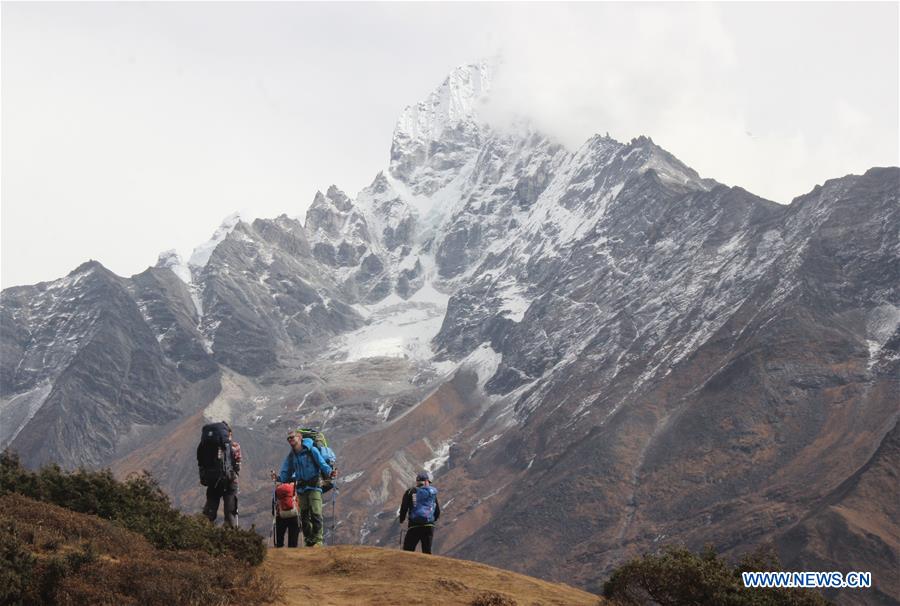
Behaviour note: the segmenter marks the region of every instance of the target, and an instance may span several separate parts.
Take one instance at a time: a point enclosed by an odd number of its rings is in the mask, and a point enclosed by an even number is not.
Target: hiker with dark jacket
[[[285,459],[277,476],[273,475],[281,483],[292,482],[296,484],[299,497],[301,524],[305,545],[309,547],[319,547],[323,545],[324,537],[324,525],[322,495],[322,476],[333,476],[333,470],[325,460],[311,438],[301,438],[298,434],[288,438],[292,449]]]
[[[207,487],[203,514],[212,522],[216,521],[220,500],[223,504],[224,522],[226,526],[237,526],[238,514],[237,500],[238,486],[238,475],[241,463],[240,446],[234,441],[231,429],[227,422],[223,422],[204,426],[200,444],[197,449],[197,461],[200,468],[201,483]]]
[[[421,541],[423,553],[431,554],[433,538],[434,526],[440,515],[440,507],[437,497],[438,490],[430,484],[430,476],[425,470],[416,475],[416,484],[404,493],[399,513],[399,521],[401,525],[407,517],[409,517],[408,528],[403,544],[403,551],[415,551],[417,544]]]

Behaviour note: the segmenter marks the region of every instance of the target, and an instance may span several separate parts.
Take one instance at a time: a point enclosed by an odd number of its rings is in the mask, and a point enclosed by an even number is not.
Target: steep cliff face
[[[21,452],[31,464],[56,462],[69,467],[104,464],[113,453],[119,436],[137,425],[156,425],[178,417],[177,402],[187,380],[163,351],[159,337],[144,318],[146,311],[131,297],[127,282],[104,269],[97,262],[86,263],[61,280],[3,291],[4,374],[2,420],[3,445]]]
[[[837,562],[831,532],[859,569],[887,570],[898,558],[896,522],[889,521],[898,486],[870,487],[891,477],[887,458],[900,397],[900,168],[879,168],[829,181],[785,207],[703,177],[644,136],[625,143],[598,135],[571,152],[524,123],[495,129],[479,114],[490,91],[491,67],[476,64],[457,69],[424,101],[405,109],[395,128],[388,167],[354,198],[333,185],[316,195],[304,218],[245,219],[233,214],[186,261],[164,252],[156,266],[125,280],[89,263],[57,282],[3,290],[0,306],[2,338],[0,444],[18,449],[30,465],[52,460],[68,466],[114,464],[120,473],[147,467],[157,471],[181,507],[198,507],[191,455],[203,419],[230,419],[248,454],[241,482],[243,519],[269,525],[267,470],[281,462],[285,432],[301,423],[321,425],[338,448],[343,481],[336,524],[339,541],[388,544],[401,492],[421,467],[434,472],[445,497],[437,547],[443,551],[595,589],[614,564],[670,541],[737,552],[774,539],[790,562]],[[885,599],[900,599],[895,585],[879,587]]]
[[[199,276],[198,281],[202,286],[202,314],[201,329],[210,342],[209,346],[217,362],[244,375],[256,376],[278,367],[280,358],[295,355],[303,358],[324,339],[360,324],[359,315],[345,302],[347,298],[337,283],[309,251],[309,241],[301,225],[285,216],[274,220],[257,220],[250,224],[242,222],[217,246]]]

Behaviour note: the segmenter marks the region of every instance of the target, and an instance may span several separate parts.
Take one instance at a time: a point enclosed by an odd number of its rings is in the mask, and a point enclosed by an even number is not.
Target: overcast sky
[[[91,257],[124,277],[153,265],[159,252],[173,247],[185,253],[209,238],[223,217],[240,208],[258,216],[302,215],[317,190],[334,183],[353,196],[387,165],[393,124],[403,107],[424,98],[457,65],[501,55],[504,63],[496,87],[498,112],[530,115],[546,132],[573,148],[598,131],[624,141],[643,133],[706,176],[785,204],[829,178],[898,163],[898,3],[616,4],[545,4],[46,3],[2,3],[2,196],[0,281],[3,287],[56,279]]]

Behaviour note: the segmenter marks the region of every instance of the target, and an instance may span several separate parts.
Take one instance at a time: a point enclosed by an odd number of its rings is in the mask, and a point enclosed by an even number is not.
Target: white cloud
[[[866,13],[810,5],[806,11],[784,13],[779,7],[756,5],[755,20],[779,24],[802,50],[792,55],[788,48],[759,64],[760,49],[786,42],[766,40],[769,33],[750,24],[740,27],[744,14],[735,14],[729,5],[695,4],[629,5],[594,5],[591,12],[576,10],[537,12],[509,20],[502,29],[504,64],[490,116],[496,120],[513,113],[531,116],[537,125],[570,147],[576,147],[592,134],[606,132],[623,141],[645,133],[704,175],[783,203],[810,190],[817,183],[877,164],[897,164],[896,106],[897,54],[874,55],[881,47],[858,50],[869,57],[838,56],[849,49],[828,49],[834,33],[852,31],[852,17],[866,17]],[[855,103],[871,91],[844,81],[850,71],[868,69],[894,81],[894,94],[881,96],[879,114],[891,121],[879,126]],[[798,70],[814,71],[825,65],[829,80],[803,88]],[[886,51],[897,44],[896,31],[881,40]],[[820,18],[818,31],[806,22]],[[812,56],[819,64],[802,65]],[[878,140],[877,149],[866,143]]]

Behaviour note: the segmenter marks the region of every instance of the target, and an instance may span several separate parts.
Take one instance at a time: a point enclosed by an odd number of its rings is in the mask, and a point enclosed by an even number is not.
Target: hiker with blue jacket
[[[301,524],[305,545],[309,547],[322,547],[324,538],[324,525],[322,495],[322,477],[333,477],[335,472],[323,457],[311,438],[302,438],[296,434],[288,438],[292,450],[286,457],[277,476],[273,473],[273,478],[282,483],[295,482],[299,497]]]
[[[440,515],[440,507],[437,497],[438,490],[430,484],[430,477],[427,471],[422,471],[416,475],[416,486],[410,488],[404,493],[399,514],[399,521],[401,525],[408,516],[409,520],[407,532],[403,542],[403,551],[415,551],[417,544],[421,541],[423,553],[431,554],[433,538],[434,526]]]

